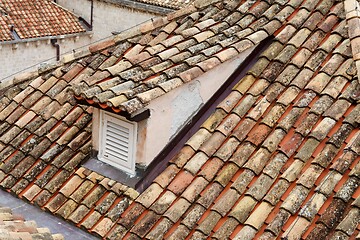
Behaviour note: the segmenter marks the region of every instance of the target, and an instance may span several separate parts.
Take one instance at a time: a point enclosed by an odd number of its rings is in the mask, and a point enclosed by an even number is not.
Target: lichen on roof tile
[[[0,154],[2,162],[0,176],[2,187],[80,226],[98,236],[113,238],[216,238],[260,239],[285,237],[292,238],[313,238],[317,234],[325,238],[340,236],[354,237],[358,236],[359,124],[359,102],[355,95],[359,85],[357,77],[359,62],[355,20],[358,14],[346,14],[351,6],[359,4],[354,0],[347,0],[344,4],[329,0],[309,1],[211,1],[197,0],[188,8],[130,30],[92,48],[91,55],[60,68],[47,77],[41,76],[8,91],[1,97]],[[132,113],[147,106],[149,102],[214,68],[221,69],[223,63],[265,39],[271,33],[275,37],[250,68],[194,135],[170,162],[166,170],[157,177],[149,188],[139,195],[133,190],[79,166],[89,153],[91,116],[90,106],[79,107],[68,88],[73,88],[77,99],[87,100],[89,106],[94,102],[107,103],[100,106]],[[98,52],[104,48],[117,49],[106,55]]]

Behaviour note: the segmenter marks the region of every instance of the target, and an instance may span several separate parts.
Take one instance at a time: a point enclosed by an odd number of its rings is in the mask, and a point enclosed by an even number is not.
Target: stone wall
[[[155,14],[140,11],[125,7],[122,7],[118,4],[110,3],[105,1],[95,0],[93,2],[93,32],[94,36],[93,37],[94,41],[105,38],[111,35],[112,32],[120,32],[145,21],[156,16]],[[58,0],[57,3],[85,19],[89,24],[91,17],[91,1],[87,0]]]
[[[42,63],[52,63],[56,61],[56,48],[51,43],[49,37],[36,40],[27,40],[19,41],[16,43],[8,43],[4,42],[0,44],[0,83],[11,79],[19,72],[27,72],[36,69]],[[92,35],[88,33],[80,34],[76,36],[67,37],[65,36],[57,41],[60,47],[60,53],[61,55],[90,44],[93,42]]]

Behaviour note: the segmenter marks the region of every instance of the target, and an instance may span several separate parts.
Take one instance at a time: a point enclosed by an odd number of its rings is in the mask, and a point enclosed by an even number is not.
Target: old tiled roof
[[[35,38],[69,34],[85,32],[86,30],[80,23],[76,16],[74,16],[71,12],[66,10],[54,3],[54,1],[46,0],[2,0],[0,3],[0,41],[8,41],[15,40],[14,34],[11,31],[11,25],[20,39]]]
[[[66,73],[70,66],[64,66],[47,75],[41,76],[13,87],[7,91],[0,98],[0,186],[4,189],[15,194],[21,198],[70,221],[80,227],[97,232],[108,226],[108,221],[115,221],[119,218],[121,213],[138,194],[135,190],[121,184],[87,169],[80,167],[82,161],[89,157],[91,146],[91,108],[76,104],[75,100],[68,90],[73,82],[66,80]],[[65,76],[61,80],[57,79],[58,74]]]
[[[155,5],[162,7],[164,7],[173,9],[177,9],[177,10],[186,6],[190,3],[194,1],[192,0],[179,0],[175,1],[169,0],[137,0],[135,1],[144,3],[148,4]]]
[[[358,69],[360,48],[359,16],[355,0],[338,1],[332,0],[281,0],[213,1],[197,0],[189,7],[131,29],[97,45],[82,53],[75,53],[66,57],[68,63],[40,76],[29,75],[29,80],[9,90],[0,99],[0,181],[1,187],[99,236],[110,239],[185,239],[225,238],[248,239],[271,239],[277,237],[288,239],[330,239],[358,237],[360,229],[360,157],[360,117]],[[251,69],[197,132],[171,161],[169,165],[140,196],[133,190],[80,166],[90,151],[91,107],[80,105],[75,102],[71,89],[77,94],[77,98],[110,110],[132,113],[146,106],[150,101],[234,57],[240,52],[253,46],[272,34],[276,37]]]
[[[140,195],[117,224],[117,234],[123,238],[172,239],[205,239],[211,237],[217,239],[272,239],[278,237],[285,239],[343,239],[359,237],[360,225],[360,160],[360,106],[354,97],[359,87],[355,62],[360,45],[356,42],[360,34],[352,31],[359,28],[358,16],[351,12],[351,0],[347,1],[347,21],[345,17],[344,2],[324,1],[278,1],[270,6],[274,14],[288,20],[275,34],[275,40],[261,56],[258,61],[172,161],[168,167],[145,192]],[[264,1],[248,1],[248,8],[252,9],[270,5]],[[240,23],[245,20],[240,16]]]
[[[38,240],[42,239],[51,240],[64,240],[64,237],[60,234],[51,234],[50,230],[46,228],[38,228],[35,221],[25,221],[23,217],[19,215],[15,215],[10,208],[2,207],[0,205],[0,239],[5,240]]]
[[[212,5],[210,1],[195,1],[192,5],[170,14],[166,17],[155,19],[121,34],[110,40],[93,47],[90,51],[99,51],[99,49],[107,48],[106,50],[91,57],[74,67],[71,77],[75,77],[75,81],[80,82],[75,92],[78,99],[85,100],[89,103],[116,112],[123,111],[131,114],[143,108],[152,100],[188,82],[225,61],[234,57],[240,52],[252,47],[273,33],[280,25],[285,10],[278,13],[283,7],[279,5],[268,9],[269,5],[265,2],[257,5],[251,9],[248,1],[237,8],[233,1],[226,3],[219,2]],[[273,15],[279,15],[276,19]]]

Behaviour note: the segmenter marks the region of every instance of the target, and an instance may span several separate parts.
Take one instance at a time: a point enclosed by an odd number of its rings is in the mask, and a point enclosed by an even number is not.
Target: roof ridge
[[[193,3],[195,7],[200,8],[202,8],[210,5],[213,4],[223,1],[225,0],[195,0]]]

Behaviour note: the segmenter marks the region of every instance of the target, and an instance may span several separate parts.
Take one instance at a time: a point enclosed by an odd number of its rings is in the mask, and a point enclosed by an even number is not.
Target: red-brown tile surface
[[[57,5],[53,1],[43,0],[23,0],[19,1],[15,0],[3,0],[0,5],[0,9],[1,13],[0,18],[0,41],[10,41],[16,39],[11,31],[15,31],[18,36],[22,39],[61,35],[78,33],[86,31],[74,14]],[[11,30],[11,26],[14,26],[13,30]]]
[[[283,238],[287,239],[342,238],[355,238],[359,233],[360,119],[358,69],[358,42],[349,40],[348,18],[358,18],[351,11],[357,9],[355,0],[336,1],[210,1],[196,0],[192,6],[115,36],[114,41],[110,40],[92,47],[92,55],[58,68],[50,73],[15,86],[0,98],[0,161],[0,183],[3,188],[66,219],[98,236],[110,239],[158,239],[213,238],[258,239]],[[79,164],[90,152],[91,107],[77,104],[72,93],[64,94],[71,86],[77,98],[109,110],[133,112],[145,107],[148,102],[206,71],[214,64],[221,68],[221,62],[236,56],[235,51],[241,52],[273,33],[274,39],[246,75],[173,159],[168,166],[140,196],[133,190],[84,168]],[[268,25],[274,26],[270,34]]]

